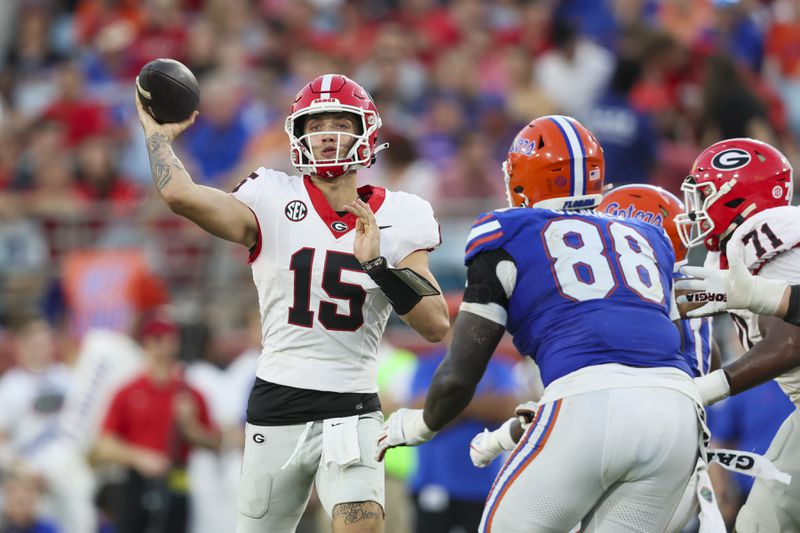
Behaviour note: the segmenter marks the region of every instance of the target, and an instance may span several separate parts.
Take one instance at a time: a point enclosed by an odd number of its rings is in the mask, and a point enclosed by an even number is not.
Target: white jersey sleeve
[[[746,221],[734,232],[726,248],[726,255],[740,254],[751,271],[760,277],[785,281],[794,284],[800,283],[800,227],[797,223],[800,218],[800,206],[785,206],[764,211],[755,215]],[[743,345],[747,350],[763,339],[758,324],[758,316],[748,311],[735,310],[731,313]],[[800,368],[788,372],[776,379],[780,386],[795,404],[800,406]]]
[[[726,252],[727,256],[741,255],[752,272],[758,273],[762,267],[789,250],[800,246],[800,226],[797,222],[800,218],[800,207],[794,206],[784,206],[763,211],[754,215],[739,226],[733,234],[727,245]]]
[[[262,167],[252,173],[235,187],[231,194],[240,201],[244,203],[252,209],[257,206],[262,192],[262,185],[270,178],[258,179],[267,174],[267,170]]]
[[[391,244],[391,248],[384,250],[384,243],[382,239],[382,252],[393,265],[417,250],[423,250],[432,251],[441,244],[440,228],[430,203],[412,194],[401,192],[387,192],[396,201],[392,202],[391,217],[397,220],[402,226],[402,231],[396,231],[400,228],[394,228],[397,236]],[[388,231],[392,230],[380,223]]]

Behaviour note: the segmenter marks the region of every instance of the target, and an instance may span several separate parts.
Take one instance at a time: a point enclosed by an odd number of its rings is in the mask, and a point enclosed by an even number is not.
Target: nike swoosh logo
[[[393,226],[391,225],[387,225],[385,226],[378,226],[379,231],[380,230],[390,228]]]
[[[344,424],[342,423],[335,423],[330,425],[332,426],[330,427],[333,427],[338,426]]]

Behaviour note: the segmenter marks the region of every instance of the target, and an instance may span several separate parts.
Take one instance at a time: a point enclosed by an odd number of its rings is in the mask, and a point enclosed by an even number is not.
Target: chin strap
[[[389,147],[389,144],[390,143],[386,142],[381,144],[376,147],[373,153],[373,160],[377,154],[381,151]]]

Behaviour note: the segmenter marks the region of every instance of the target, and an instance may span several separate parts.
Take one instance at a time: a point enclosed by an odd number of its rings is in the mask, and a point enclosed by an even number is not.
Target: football
[[[173,59],[161,58],[147,63],[142,69],[136,79],[136,88],[138,97],[144,108],[158,123],[171,123],[180,122],[190,117],[199,106],[199,86],[197,80],[191,71],[183,64]]]

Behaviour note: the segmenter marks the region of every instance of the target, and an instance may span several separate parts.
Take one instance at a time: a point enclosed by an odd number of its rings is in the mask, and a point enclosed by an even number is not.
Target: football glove
[[[698,388],[704,406],[709,406],[729,396],[730,394],[730,385],[726,374],[723,369],[718,369],[708,374],[694,379],[694,381]]]
[[[437,433],[427,426],[423,419],[423,409],[412,409],[402,408],[393,413],[383,425],[378,441],[376,459],[381,462],[386,452],[389,448],[400,446],[415,446],[427,442]]]
[[[676,280],[675,290],[699,291],[702,299],[698,300],[698,293],[682,295],[677,298],[679,304],[701,301],[708,301],[704,305],[687,313],[690,318],[712,315],[732,309],[746,309],[760,315],[772,315],[776,313],[788,284],[782,281],[770,280],[752,275],[740,256],[731,256],[728,270],[719,270],[714,268],[686,266],[681,268],[681,272],[692,278]]]
[[[514,421],[518,420],[517,417],[512,417],[505,422],[501,427],[493,431],[486,429],[481,433],[477,434],[470,443],[470,458],[475,467],[482,468],[488,466],[495,458],[505,451],[513,450],[516,445],[511,435],[511,427]]]
[[[515,414],[518,418],[521,424],[523,430],[527,430],[528,426],[532,423],[535,417],[538,406],[536,402],[532,401],[528,401],[518,405],[515,409]]]

